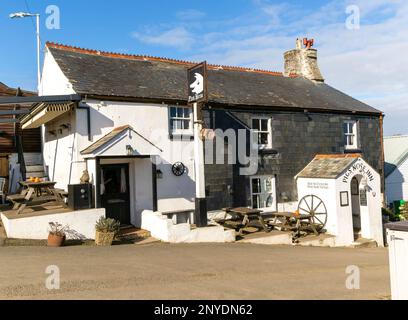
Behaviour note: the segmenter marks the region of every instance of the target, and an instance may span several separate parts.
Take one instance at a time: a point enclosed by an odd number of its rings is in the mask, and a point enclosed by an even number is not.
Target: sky
[[[87,0],[0,0],[0,33],[1,39],[0,62],[0,81],[10,86],[33,90],[36,88],[36,54],[35,23],[30,18],[20,19],[9,19],[10,12],[29,11],[41,14],[41,35],[42,47],[47,40],[81,47],[123,53],[152,55],[200,62],[206,59],[209,63],[259,68],[283,72],[283,52],[294,48],[296,38],[306,37],[315,39],[315,47],[318,51],[320,69],[328,84],[384,112],[385,116],[385,135],[408,134],[408,0],[324,0],[298,1],[249,0],[149,0],[117,0],[113,1]],[[47,10],[51,4],[59,9],[60,29],[47,28],[47,22],[56,22]]]

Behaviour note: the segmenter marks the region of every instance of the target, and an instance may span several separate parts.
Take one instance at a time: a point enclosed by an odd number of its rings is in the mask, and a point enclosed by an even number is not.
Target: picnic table
[[[239,233],[241,234],[245,231],[250,232],[250,233],[254,232],[253,228],[249,227],[254,220],[258,222],[261,228],[266,232],[270,232],[271,230],[265,222],[262,215],[263,211],[262,210],[246,208],[245,206],[240,208],[224,208],[225,215],[223,220],[224,224],[227,222],[227,216],[229,215],[233,216],[231,221],[235,228],[239,229]]]
[[[7,200],[11,201],[13,205],[13,210],[18,210],[17,214],[21,214],[26,207],[30,207],[32,208],[36,207],[41,206],[47,203],[54,203],[58,206],[67,207],[62,194],[59,190],[55,189],[56,182],[31,182],[25,181],[19,183],[23,188],[22,193],[15,195],[11,195],[7,197]]]
[[[268,221],[269,225],[270,225],[277,229],[281,231],[293,231],[299,234],[302,231],[311,230],[315,235],[319,235],[319,228],[314,221],[313,215],[309,214],[301,214],[286,212],[281,213],[272,213],[269,215],[273,218]]]

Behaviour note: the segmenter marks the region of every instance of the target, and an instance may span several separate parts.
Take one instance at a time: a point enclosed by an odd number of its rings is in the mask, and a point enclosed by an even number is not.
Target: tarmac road
[[[240,244],[223,244],[173,245],[157,243],[143,246],[127,245],[104,248],[80,246],[53,249],[45,247],[8,247],[0,248],[0,299],[181,299],[307,299],[389,299],[390,293],[388,254],[386,249],[342,249],[281,246],[263,246]],[[347,290],[346,285],[346,268],[351,265],[359,266],[361,274],[361,290]],[[45,285],[47,277],[46,268],[51,265],[59,266],[60,273],[60,290],[48,290]]]

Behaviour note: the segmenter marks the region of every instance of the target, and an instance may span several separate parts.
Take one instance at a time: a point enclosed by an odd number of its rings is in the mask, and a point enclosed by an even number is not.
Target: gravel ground
[[[127,245],[104,248],[94,247],[69,247],[56,249],[44,247],[0,247],[0,299],[180,299],[337,299],[389,299],[390,294],[388,254],[386,249],[342,249],[248,245],[244,244],[226,244],[170,245],[161,243],[141,246]],[[359,266],[361,273],[361,290],[346,290],[346,268],[351,265]],[[45,271],[49,265],[57,265],[60,270],[60,290],[48,291],[45,286],[47,275]]]

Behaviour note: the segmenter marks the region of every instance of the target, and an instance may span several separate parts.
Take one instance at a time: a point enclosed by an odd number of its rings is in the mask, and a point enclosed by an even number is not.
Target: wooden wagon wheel
[[[299,203],[298,212],[302,215],[309,215],[311,218],[311,222],[316,230],[320,232],[323,230],[327,223],[327,216],[328,214],[326,206],[323,201],[318,197],[314,195],[311,195],[303,197]]]

